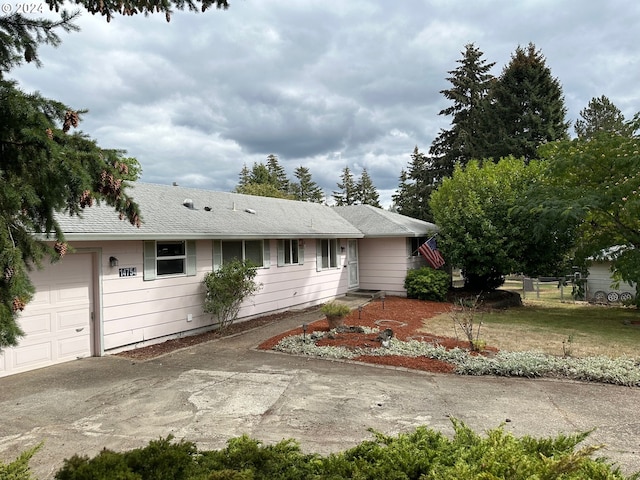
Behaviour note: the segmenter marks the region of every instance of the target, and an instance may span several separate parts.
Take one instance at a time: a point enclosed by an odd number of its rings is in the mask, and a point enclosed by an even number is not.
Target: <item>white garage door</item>
[[[91,313],[93,309],[92,262],[92,254],[69,254],[60,262],[53,264],[46,263],[43,270],[35,270],[29,275],[36,289],[35,296],[22,313],[19,320],[20,325],[25,334],[17,347],[4,349],[0,356],[0,377],[55,364],[91,355],[92,334],[91,329]]]

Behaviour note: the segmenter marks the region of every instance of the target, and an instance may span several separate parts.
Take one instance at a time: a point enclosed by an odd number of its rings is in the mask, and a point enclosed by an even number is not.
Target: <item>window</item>
[[[144,280],[152,280],[164,276],[172,276],[185,275],[189,276],[196,275],[196,252],[195,241],[144,241]]]
[[[168,275],[185,274],[186,258],[186,247],[184,241],[177,241],[173,242],[156,242],[156,271],[158,276]]]
[[[426,237],[413,237],[408,239],[408,244],[407,242],[409,252],[409,256],[416,256],[420,255],[418,251],[418,249],[422,244],[428,240],[428,238]]]
[[[235,260],[247,260],[258,267],[269,268],[270,264],[269,241],[257,240],[213,240],[213,267],[215,271],[222,263],[234,261]]]
[[[338,247],[338,243],[337,239],[323,239],[318,241],[317,242],[317,250],[316,254],[317,258],[317,271],[332,268],[338,268],[338,257],[337,253]]]
[[[300,265],[304,263],[304,241],[296,239],[285,239],[283,240],[279,240],[278,245],[278,266],[291,265]]]

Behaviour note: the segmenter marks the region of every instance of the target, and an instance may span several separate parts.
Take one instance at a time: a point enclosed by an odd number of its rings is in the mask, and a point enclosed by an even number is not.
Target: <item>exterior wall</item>
[[[404,282],[408,269],[415,268],[413,264],[420,261],[408,255],[406,238],[367,238],[359,240],[359,264],[360,288],[366,290],[382,290],[388,295],[406,296],[406,291],[404,287]]]
[[[594,262],[589,269],[589,275],[587,278],[587,300],[592,300],[594,295],[598,291],[602,291],[606,293],[612,292],[616,292],[619,294],[623,292],[628,292],[635,296],[636,292],[636,288],[635,284],[631,285],[621,282],[618,288],[613,288],[612,285],[613,281],[611,271],[611,262]]]
[[[198,240],[196,244],[196,276],[161,277],[150,281],[144,281],[144,241],[82,242],[72,243],[74,248],[100,248],[101,275],[98,280],[100,293],[99,327],[97,333],[101,339],[101,347],[98,353],[134,348],[159,342],[169,337],[183,336],[212,328],[217,321],[203,311],[204,290],[203,281],[205,275],[212,270],[213,260],[212,240]],[[300,265],[277,266],[277,240],[270,240],[270,268],[259,268],[256,280],[262,284],[260,291],[242,305],[239,314],[240,320],[294,307],[315,305],[346,293],[348,284],[345,253],[338,256],[338,268],[316,272],[316,241],[308,238],[305,242],[304,264]],[[135,267],[136,276],[119,277],[119,268]],[[108,260],[112,256],[118,258],[118,267],[111,267]]]
[[[262,287],[255,297],[245,302],[241,308],[239,318],[250,317],[269,312],[283,310],[293,307],[315,305],[345,294],[348,288],[348,282],[346,265],[346,256],[344,252],[338,254],[338,267],[321,271],[316,271],[316,240],[306,238],[304,252],[304,263],[300,265],[293,265],[277,266],[277,240],[272,240],[270,245],[271,267],[259,269],[256,281],[262,283]],[[346,247],[346,241],[342,240],[342,245]]]

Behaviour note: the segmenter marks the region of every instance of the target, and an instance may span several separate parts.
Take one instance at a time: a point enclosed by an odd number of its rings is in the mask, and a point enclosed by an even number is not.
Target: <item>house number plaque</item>
[[[133,277],[137,275],[137,268],[135,267],[122,267],[124,268],[119,268],[119,277]]]

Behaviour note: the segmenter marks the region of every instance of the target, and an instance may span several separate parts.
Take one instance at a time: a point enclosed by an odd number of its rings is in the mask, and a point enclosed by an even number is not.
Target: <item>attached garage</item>
[[[34,270],[30,276],[36,289],[35,296],[22,313],[19,322],[25,334],[17,347],[4,349],[0,355],[0,377],[48,366],[92,355],[93,336],[92,331],[92,321],[94,294],[93,256],[89,253],[68,254],[62,262],[48,265],[43,270]]]

